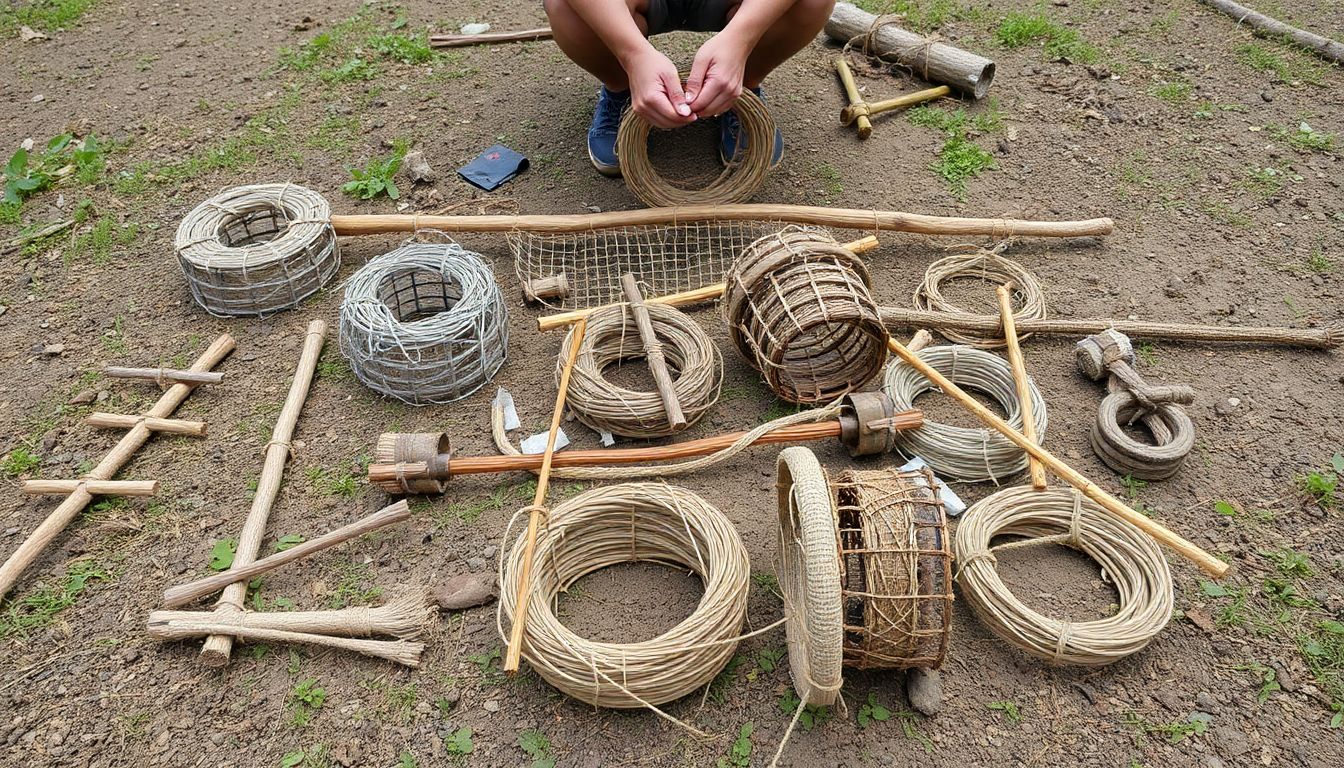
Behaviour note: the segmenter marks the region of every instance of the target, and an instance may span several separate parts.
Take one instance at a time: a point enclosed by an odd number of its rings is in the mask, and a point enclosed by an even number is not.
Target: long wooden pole
[[[158,489],[159,481],[105,480],[51,480],[40,479],[24,481],[22,488],[24,493],[34,495],[68,494],[83,489],[94,495],[114,495],[143,497],[156,495]]]
[[[567,393],[572,372],[586,330],[587,318],[580,320],[573,330],[573,337],[569,352],[561,377],[533,501],[530,510],[518,590],[515,599],[516,610],[511,628],[504,671],[514,674],[519,669],[521,658],[521,644],[526,622],[531,590],[531,576],[534,552],[541,518],[546,512],[544,505],[552,467],[555,442],[566,403]]]
[[[627,302],[636,321],[646,359],[654,379],[658,393],[670,426],[674,430],[679,430],[687,426],[687,422],[679,402],[673,378],[667,365],[662,346],[653,329],[652,321],[633,273],[627,273],[620,279]]]
[[[1297,45],[1310,50],[1322,57],[1337,63],[1344,64],[1344,44],[1326,37],[1295,27],[1241,5],[1231,0],[1200,0],[1218,11],[1235,19],[1238,24],[1245,24],[1265,37],[1287,38]]]
[[[70,494],[33,532],[10,556],[0,568],[0,598],[7,594],[22,573],[37,557],[78,515],[94,496],[86,488],[82,488]],[[110,480],[146,442],[153,433],[142,422],[128,430],[114,447],[85,478],[93,480]],[[235,340],[227,333],[217,338],[192,365],[191,371],[208,371],[221,362],[235,348]],[[159,399],[147,413],[150,417],[165,418],[171,415],[194,389],[186,384],[174,384],[162,393]]]
[[[297,420],[308,393],[324,341],[327,328],[325,321],[315,320],[308,324],[298,365],[287,396],[265,451],[263,466],[251,507],[243,525],[234,557],[232,568],[241,568],[257,559],[271,509],[278,494],[285,466],[290,456],[290,445]],[[210,666],[222,666],[228,663],[234,639],[233,635],[216,634],[208,636],[201,652],[202,661]],[[242,604],[246,596],[246,581],[237,581],[225,588],[214,611],[225,623],[231,614],[242,610]]]
[[[104,372],[110,378],[125,378],[155,381],[161,383],[222,383],[224,374],[216,372],[199,372],[160,368],[143,368],[108,366]]]
[[[1005,286],[998,286],[996,290],[1001,320],[1003,326],[1009,362],[1012,370],[1019,408],[1023,423],[1022,433],[1031,442],[1040,444],[1034,422],[1034,403],[1030,393],[1029,380],[1015,325],[1010,293]],[[1037,490],[1044,490],[1048,486],[1044,468],[1038,459],[1029,455],[1029,475],[1032,486]]]
[[[527,42],[551,39],[553,35],[551,27],[494,33],[484,33],[475,35],[446,33],[430,35],[429,44],[431,48],[443,49],[473,46],[477,45],[516,42]]]
[[[959,402],[983,423],[1001,434],[1093,501],[1142,530],[1160,543],[1172,549],[1214,577],[1221,577],[1229,566],[1159,523],[1133,510],[1079,473],[1049,451],[1033,442],[895,339],[888,336],[887,344],[890,351],[922,374],[945,393]]]

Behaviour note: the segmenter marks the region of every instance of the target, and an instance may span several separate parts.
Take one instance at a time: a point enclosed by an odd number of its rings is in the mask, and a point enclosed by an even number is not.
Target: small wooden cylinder
[[[552,276],[522,281],[522,287],[524,298],[528,303],[539,303],[549,299],[563,300],[569,296],[570,290],[566,274],[562,272]]]
[[[223,373],[217,372],[200,372],[161,368],[136,368],[130,367],[108,366],[105,370],[105,374],[112,378],[126,378],[148,380],[159,382],[161,386],[173,383],[188,383],[192,384],[211,383],[219,383],[223,381]]]
[[[873,35],[873,49],[868,52],[885,59],[895,61],[908,67],[917,75],[930,82],[945,84],[977,99],[983,98],[991,85],[995,71],[995,62],[983,57],[894,26],[882,26]],[[844,43],[867,36],[877,16],[846,2],[839,2],[835,6],[824,32],[833,40]]]
[[[86,417],[86,423],[96,428],[132,428],[142,423],[149,431],[194,436],[206,436],[208,423],[196,421],[95,412]]]
[[[39,480],[26,480],[22,487],[24,493],[34,495],[59,495],[73,493],[82,486],[85,491],[94,495],[114,495],[144,497],[154,495],[158,489],[159,481],[99,480],[95,479],[73,480]]]

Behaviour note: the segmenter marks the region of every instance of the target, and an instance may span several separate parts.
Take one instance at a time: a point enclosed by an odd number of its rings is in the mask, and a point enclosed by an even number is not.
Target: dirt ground
[[[0,606],[0,764],[13,766],[538,765],[720,765],[744,723],[753,724],[751,765],[766,765],[788,722],[782,628],[748,640],[709,696],[690,695],[667,710],[715,736],[702,741],[649,713],[596,710],[563,696],[529,672],[508,680],[499,671],[494,607],[441,616],[417,672],[346,654],[273,646],[240,647],[222,672],[202,667],[197,644],[150,641],[143,626],[162,589],[205,573],[217,543],[237,536],[307,321],[337,318],[338,284],[294,310],[262,320],[216,320],[190,300],[171,246],[180,217],[218,188],[283,179],[319,190],[342,213],[429,209],[482,197],[451,172],[497,140],[531,157],[532,169],[499,192],[532,214],[637,207],[623,185],[592,172],[582,143],[596,88],[551,42],[465,50],[419,65],[353,51],[377,30],[447,30],[482,19],[500,30],[544,25],[541,3],[495,0],[367,6],[358,3],[40,2],[41,7],[89,5],[82,18],[38,41],[20,41],[12,12],[29,0],[0,5],[0,142],[7,157],[24,139],[92,131],[110,147],[104,172],[35,194],[0,230],[0,243],[30,226],[70,219],[86,198],[80,224],[0,259],[0,430],[7,459],[0,551],[8,555],[56,504],[20,495],[21,477],[74,478],[117,439],[81,423],[90,410],[133,413],[151,403],[153,386],[99,378],[103,365],[185,364],[223,331],[238,338],[221,386],[199,388],[178,415],[211,422],[208,439],[155,438],[119,476],[163,482],[154,499],[106,500],[85,513],[38,559]],[[1116,232],[1105,240],[1020,242],[1009,250],[1045,282],[1051,315],[1306,327],[1344,319],[1344,164],[1326,136],[1344,136],[1344,73],[1276,42],[1259,40],[1193,1],[904,3],[917,23],[999,62],[991,102],[963,106],[984,120],[968,138],[992,153],[996,167],[969,181],[963,201],[932,169],[946,136],[897,114],[881,118],[865,144],[835,121],[842,99],[830,66],[837,50],[818,41],[766,82],[789,149],[758,200],[968,215],[1115,219]],[[1194,385],[1198,446],[1180,474],[1165,483],[1125,484],[1094,457],[1085,440],[1102,390],[1074,370],[1071,339],[1032,339],[1025,351],[1050,408],[1047,445],[1106,487],[1233,564],[1221,586],[1173,558],[1178,613],[1148,649],[1104,669],[1053,668],[1004,645],[957,603],[940,715],[909,712],[901,673],[849,673],[843,710],[795,735],[780,765],[1333,766],[1344,760],[1344,730],[1329,723],[1344,707],[1344,642],[1328,622],[1344,619],[1343,511],[1300,490],[1310,472],[1328,484],[1330,459],[1344,448],[1344,357],[1337,353],[1166,343],[1143,346],[1141,369],[1151,380]],[[257,599],[266,610],[366,604],[492,565],[506,522],[529,493],[525,477],[458,479],[445,497],[417,500],[414,521],[268,575]],[[344,367],[332,338],[299,424],[296,448],[267,538],[333,529],[387,503],[360,476],[379,432],[446,429],[460,453],[489,455],[488,389],[454,405],[416,409],[373,396]],[[699,597],[695,579],[645,565],[592,576],[564,604],[572,628],[611,641],[651,636],[687,613]],[[753,563],[750,627],[776,622],[782,605],[768,586],[775,546],[774,451],[764,448],[679,483],[703,495],[737,524]],[[510,300],[510,357],[495,382],[516,392],[525,427],[544,428],[558,336],[536,334],[501,237],[463,237],[492,262]],[[1003,558],[1004,578],[1031,604],[1080,619],[1105,613],[1113,596],[1092,563],[1056,547]],[[725,352],[726,400],[691,436],[756,425],[777,404],[729,345],[716,311],[693,312]],[[440,175],[436,183],[363,203],[340,192],[350,167],[387,156],[398,137],[423,150]],[[881,302],[903,305],[944,242],[893,234],[869,257]],[[1093,64],[996,42],[995,31],[1012,10],[1045,14],[1096,48]],[[1338,38],[1344,5],[1281,0],[1256,6]],[[343,276],[397,244],[397,237],[342,240]],[[860,83],[876,98],[920,87],[900,74],[860,68]],[[285,54],[324,32],[338,41],[306,69]],[[358,54],[375,63],[368,79],[323,78]],[[673,34],[659,44],[688,64],[699,37]],[[970,422],[933,394],[919,400],[933,418]],[[678,147],[702,165],[713,139],[703,130]],[[860,728],[856,715],[872,696],[892,717]],[[817,448],[828,468],[855,465],[836,445]],[[518,740],[533,730],[549,744],[528,756]],[[969,501],[993,492],[983,483],[956,488]]]

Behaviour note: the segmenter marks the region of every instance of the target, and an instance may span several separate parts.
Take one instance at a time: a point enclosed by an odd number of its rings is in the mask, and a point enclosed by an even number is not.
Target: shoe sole
[[[602,163],[595,158],[590,148],[588,151],[590,161],[596,170],[602,175],[611,178],[619,178],[622,174],[619,164],[613,165]]]

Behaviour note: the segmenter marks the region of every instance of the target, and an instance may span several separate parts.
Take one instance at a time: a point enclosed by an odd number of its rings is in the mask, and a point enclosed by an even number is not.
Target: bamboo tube
[[[934,368],[926,363],[896,340],[888,336],[887,344],[890,351],[917,370],[945,393],[959,402],[983,423],[1001,434],[1086,496],[1192,562],[1214,578],[1221,577],[1229,566],[1157,522],[1133,510],[1079,473],[1048,451],[1030,440]]]
[[[893,26],[883,25],[872,34],[872,46],[865,52],[902,64],[927,81],[948,85],[976,99],[984,98],[994,78],[995,66],[993,61],[942,42]],[[824,30],[831,39],[843,44],[862,39],[868,35],[878,17],[847,2],[838,2],[834,7]]]
[[[724,283],[716,283],[680,293],[643,299],[645,304],[658,304],[675,307],[691,305],[715,300],[721,297],[726,287]],[[539,318],[538,327],[541,332],[570,325],[598,310],[618,305],[612,304],[587,309],[575,310]],[[881,243],[875,235],[869,235],[841,246],[857,255],[865,253],[878,247]]]
[[[34,495],[68,494],[82,489],[93,495],[116,495],[138,497],[152,496],[157,492],[159,484],[157,480],[147,481],[110,480],[79,479],[75,480],[26,480],[22,487],[24,493]]]
[[[205,436],[208,428],[207,422],[175,419],[93,412],[86,417],[85,423],[96,428],[131,428],[142,423],[151,431],[193,436]]]
[[[108,377],[137,379],[155,381],[162,385],[166,383],[222,383],[224,374],[216,372],[199,372],[160,368],[143,368],[108,366],[104,372]]]
[[[857,121],[857,130],[860,139],[867,139],[871,133],[872,125],[868,115],[868,110],[859,91],[851,70],[846,59],[842,56],[836,58],[834,65],[841,82],[849,103],[846,108]],[[842,113],[842,124],[847,125],[855,120],[845,120]]]
[[[516,673],[519,668],[521,657],[521,645],[531,594],[531,576],[535,546],[541,517],[546,511],[544,504],[553,463],[555,443],[564,409],[571,376],[586,329],[587,321],[585,317],[577,323],[573,332],[574,337],[560,380],[556,399],[533,501],[530,510],[521,570],[515,602],[516,609],[514,613],[504,670],[509,673]]]
[[[1200,0],[1222,13],[1235,19],[1239,25],[1245,24],[1264,37],[1287,39],[1296,45],[1309,50],[1324,58],[1339,64],[1344,64],[1344,44],[1300,28],[1294,27],[1278,20],[1245,7],[1231,0]]]
[[[218,591],[232,584],[245,582],[255,577],[377,529],[403,521],[410,517],[410,511],[406,502],[402,500],[360,520],[301,543],[278,553],[241,565],[235,563],[229,570],[167,589],[162,595],[162,604],[168,608],[176,608]]]
[[[308,393],[323,344],[327,327],[325,321],[315,320],[308,324],[299,361],[289,391],[266,448],[262,469],[251,507],[242,527],[231,570],[241,568],[256,560],[272,506],[277,496],[285,467],[290,455],[290,445],[297,420]],[[231,653],[233,634],[212,634],[207,639],[201,652],[202,661],[209,666],[219,667],[227,664]],[[226,624],[229,616],[241,610],[246,593],[246,581],[237,581],[225,588],[214,610]]]
[[[379,635],[389,635],[405,639],[415,638],[432,619],[434,608],[422,593],[398,596],[381,606],[362,606],[331,610],[269,612],[246,611],[230,616],[233,626],[256,629],[266,629],[351,637],[367,637]],[[204,622],[217,623],[222,619],[211,611],[182,611],[161,610],[150,613],[147,623],[150,627]]]
[[[628,303],[636,321],[645,355],[656,385],[658,393],[670,426],[673,430],[685,428],[687,423],[674,387],[674,381],[668,368],[662,349],[662,344],[655,334],[649,314],[636,280],[632,273],[627,273],[620,279]]]
[[[441,216],[410,214],[333,215],[330,220],[336,234],[343,236],[416,232],[423,229],[435,229],[447,232],[506,232],[521,230],[542,233],[588,232],[596,229],[645,225],[671,225],[721,221],[772,221],[863,230],[894,231],[932,235],[985,235],[999,238],[1032,236],[1043,237],[1105,236],[1113,231],[1113,221],[1108,218],[1053,222],[935,216],[902,212],[776,204],[728,204],[724,205],[692,205],[573,215],[509,215]]]
[[[852,105],[841,110],[841,123],[847,126],[863,115],[871,117],[893,110],[915,105],[947,96],[952,92],[948,86],[937,86],[930,88],[875,102],[862,103],[862,110]],[[860,138],[866,138],[865,134],[860,131]]]
[[[0,568],[0,599],[12,588],[20,575],[94,497],[86,487],[70,493],[10,556]],[[138,424],[125,433],[114,447],[87,476],[87,480],[109,480],[142,447],[153,433],[143,424]],[[191,366],[191,371],[208,371],[225,358],[235,347],[235,339],[224,333],[214,341]],[[147,415],[161,419],[168,416],[191,394],[192,387],[185,384],[175,384],[163,392]]]
[[[232,623],[229,618],[212,613],[213,620],[203,621],[176,619],[160,624],[149,624],[147,632],[152,638],[163,640],[179,640],[205,636],[209,638],[226,638],[231,648],[234,638],[264,642],[305,644],[351,651],[392,661],[417,669],[424,647],[424,643],[399,640],[372,640],[242,626]]]
[[[495,33],[485,33],[473,35],[463,34],[436,34],[429,37],[430,47],[441,49],[467,47],[476,45],[515,42],[525,42],[551,39],[553,35],[551,27]]]
[[[1023,424],[1022,433],[1031,442],[1040,444],[1034,421],[1034,404],[1030,392],[1028,376],[1016,329],[1009,290],[1004,286],[997,286],[996,293],[1006,342],[1007,354],[1013,375],[1016,392]],[[1047,486],[1047,480],[1043,466],[1036,457],[1028,455],[1030,483],[1037,490],[1044,490]]]

